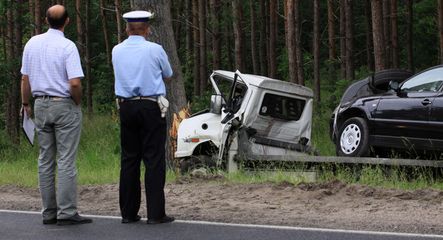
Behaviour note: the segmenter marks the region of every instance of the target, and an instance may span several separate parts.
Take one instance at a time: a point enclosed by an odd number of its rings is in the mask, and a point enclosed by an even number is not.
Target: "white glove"
[[[166,115],[167,110],[168,112],[169,102],[164,96],[159,96],[157,99],[158,104],[161,112],[161,116],[163,119]]]

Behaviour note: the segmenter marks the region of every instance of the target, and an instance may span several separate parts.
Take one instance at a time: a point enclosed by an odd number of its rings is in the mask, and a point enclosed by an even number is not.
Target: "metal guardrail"
[[[337,163],[344,164],[342,163],[359,164],[379,165],[402,166],[413,166],[426,167],[443,168],[443,161],[439,160],[427,160],[405,159],[378,158],[358,157],[353,158],[353,157],[326,156],[298,156],[276,155],[271,156],[267,155],[251,155],[253,156],[248,156],[242,161],[275,161],[290,162],[313,163]]]

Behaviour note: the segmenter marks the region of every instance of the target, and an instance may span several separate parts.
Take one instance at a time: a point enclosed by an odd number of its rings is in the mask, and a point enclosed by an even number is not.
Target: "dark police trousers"
[[[148,218],[151,219],[158,219],[165,216],[165,198],[164,194],[165,176],[165,151],[166,129],[166,119],[161,117],[160,109],[156,102],[148,100],[135,100],[120,103],[121,144],[122,149],[121,158],[120,185],[119,193],[120,209],[123,218],[133,219],[137,216],[140,206],[141,197],[140,176],[140,167],[142,159],[145,165],[145,184]]]

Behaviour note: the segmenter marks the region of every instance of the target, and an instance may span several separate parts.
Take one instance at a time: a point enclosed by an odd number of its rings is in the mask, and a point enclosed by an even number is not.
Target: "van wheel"
[[[203,155],[199,155],[197,156],[191,156],[180,161],[180,172],[182,173],[186,173],[190,172],[195,169],[202,168],[214,168],[216,163],[212,160],[211,156]]]
[[[369,133],[367,123],[365,119],[358,117],[354,117],[345,121],[341,127],[339,133],[339,138],[337,142],[336,147],[337,155],[342,156],[359,157],[364,156],[368,156],[370,147],[368,143]]]

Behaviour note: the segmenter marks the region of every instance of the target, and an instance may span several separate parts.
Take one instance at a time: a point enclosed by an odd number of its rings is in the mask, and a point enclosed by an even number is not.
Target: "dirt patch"
[[[275,184],[233,184],[220,181],[210,181],[203,179],[187,179],[168,184],[165,190],[167,199],[167,212],[179,219],[217,221],[221,222],[313,227],[404,232],[421,233],[443,234],[443,192],[430,189],[411,191],[378,188],[356,185],[347,185],[338,181],[319,184],[302,184],[295,186],[289,183]],[[78,190],[79,196],[79,208],[82,213],[119,216],[118,197],[118,185],[102,185],[100,186],[80,186]],[[41,205],[38,189],[23,188],[14,186],[0,186],[0,209],[29,210],[39,210]],[[146,217],[146,207],[142,203],[141,215]]]

